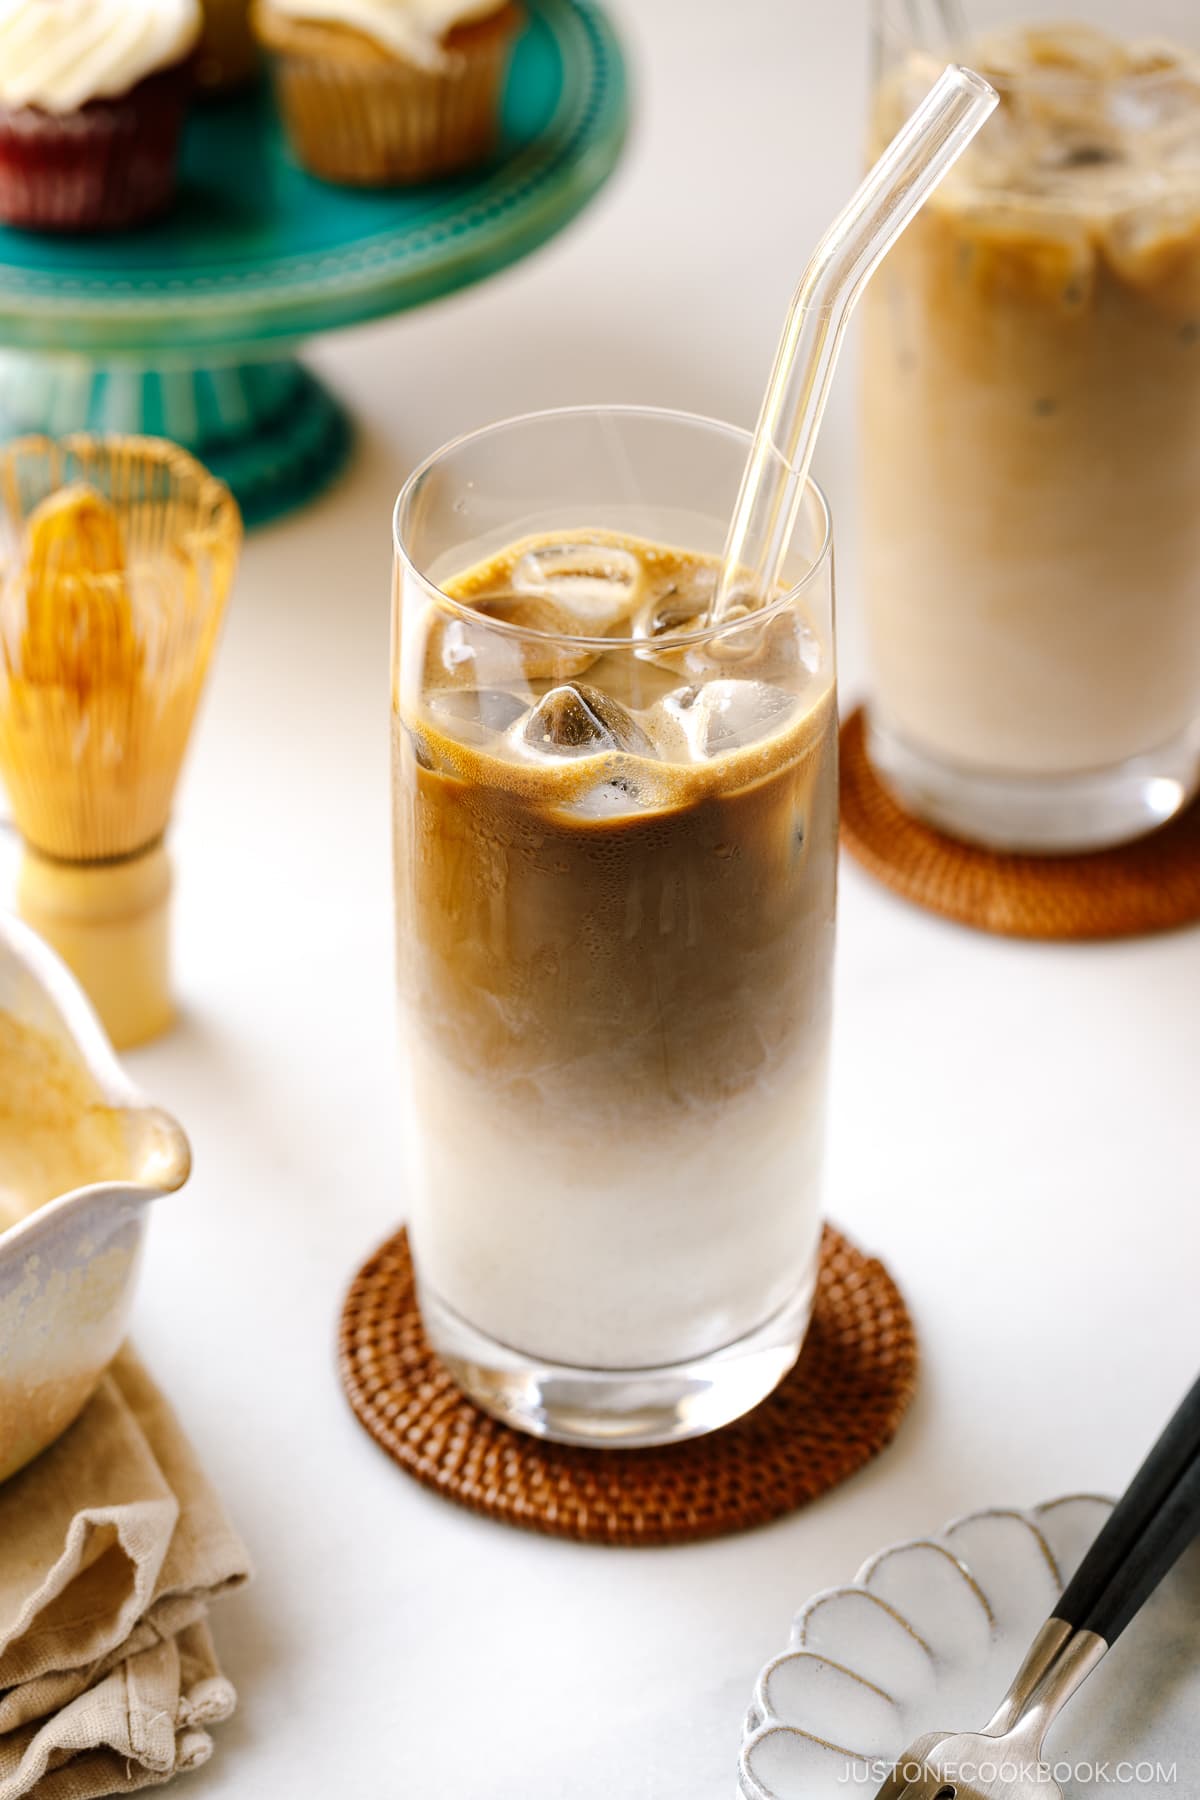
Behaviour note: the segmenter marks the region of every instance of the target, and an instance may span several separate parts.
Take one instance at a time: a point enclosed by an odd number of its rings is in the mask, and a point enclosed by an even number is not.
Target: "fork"
[[[1043,1743],[1051,1724],[1200,1530],[1200,1380],[1196,1381],[1146,1458],[1036,1638],[1000,1706],[982,1732],[952,1734],[935,1730],[918,1738],[899,1756],[875,1800],[1062,1800],[1062,1791],[1043,1761]]]

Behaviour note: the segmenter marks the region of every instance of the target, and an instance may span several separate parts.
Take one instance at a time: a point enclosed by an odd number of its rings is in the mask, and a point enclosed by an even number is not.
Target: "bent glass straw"
[[[893,140],[818,245],[793,298],[743,478],[712,603],[711,623],[720,623],[735,595],[753,607],[773,595],[798,515],[836,361],[848,319],[871,273],[984,123],[999,100],[995,91],[977,72],[950,65]]]

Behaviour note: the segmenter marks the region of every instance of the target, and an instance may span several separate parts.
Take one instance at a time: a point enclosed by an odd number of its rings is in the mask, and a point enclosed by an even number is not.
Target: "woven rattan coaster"
[[[340,1370],[352,1407],[367,1431],[410,1475],[447,1498],[511,1525],[587,1542],[648,1545],[696,1540],[759,1525],[816,1498],[855,1472],[891,1440],[913,1393],[917,1360],[914,1332],[903,1300],[885,1268],[826,1227],[814,1313],[800,1361],[774,1394],[745,1418],[709,1436],[664,1449],[594,1450],[565,1447],[531,1438],[485,1415],[459,1392],[427,1343],[419,1314],[406,1233],[402,1230],[381,1247],[356,1276],[345,1302],[340,1331]]]
[[[841,799],[843,840],[858,861],[881,882],[915,904],[966,925],[997,934],[1045,940],[1087,940],[1143,935],[1200,921],[1200,801],[1169,824],[1136,842],[1110,850],[1073,856],[1048,857],[1002,854],[959,842],[912,818],[881,783],[867,755],[864,711],[860,708],[850,715],[841,728]]]

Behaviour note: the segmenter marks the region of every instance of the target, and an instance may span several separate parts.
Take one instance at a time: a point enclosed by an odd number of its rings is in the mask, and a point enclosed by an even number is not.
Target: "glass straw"
[[[893,140],[818,245],[794,295],[760,416],[728,537],[712,603],[711,621],[720,624],[733,598],[753,607],[774,594],[800,508],[813,452],[846,324],[864,286],[884,255],[991,114],[999,96],[981,76],[965,67],[949,66]]]

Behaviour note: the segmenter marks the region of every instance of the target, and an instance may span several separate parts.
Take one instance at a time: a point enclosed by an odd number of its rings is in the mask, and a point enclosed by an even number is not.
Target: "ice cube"
[[[760,609],[734,595],[725,618],[730,629],[694,644],[677,646],[659,641],[667,636],[687,635],[704,629],[713,577],[709,570],[708,591],[701,606],[695,607],[696,595],[662,596],[644,608],[635,625],[635,635],[647,641],[638,654],[660,666],[700,681],[719,673],[744,675],[766,680],[790,679],[803,669],[815,672],[821,665],[820,643],[806,618],[793,606],[763,618]]]
[[[1153,158],[1161,177],[1169,184],[1177,187],[1187,183],[1194,195],[1196,180],[1200,173],[1200,104],[1193,113],[1156,135],[1153,148],[1148,154],[1148,159]]]
[[[763,619],[757,609],[745,609],[743,623],[723,633],[701,649],[706,667],[725,670],[730,675],[765,680],[797,676],[802,671],[816,673],[822,662],[820,641],[805,616],[793,606]]]
[[[746,747],[778,731],[801,704],[795,695],[758,680],[718,679],[700,687],[683,687],[660,703],[663,715],[683,732],[693,756],[699,760],[711,759]]]
[[[1038,208],[1007,204],[980,207],[963,220],[963,271],[978,291],[1033,300],[1076,316],[1087,306],[1093,292],[1096,274],[1096,252],[1087,215],[1053,203],[1053,178],[1029,176],[1028,191],[1036,193],[1040,184],[1047,189]]]
[[[564,804],[562,810],[579,817],[599,819],[622,817],[645,810],[650,801],[637,784],[625,778],[619,778],[614,780],[598,782],[584,789]]]
[[[635,637],[652,640],[669,634],[673,635],[703,628],[709,610],[716,579],[716,569],[709,564],[683,564],[664,582],[661,577],[644,599],[636,615],[633,628]]]
[[[406,744],[417,766],[428,771],[435,767],[435,761],[427,740],[420,730],[408,722],[400,721],[400,735],[397,736],[396,745],[402,760]]]
[[[1082,22],[1072,22],[1040,29],[1027,28],[1019,33],[1025,66],[1033,75],[1046,71],[1101,81],[1117,78],[1125,72],[1128,66],[1126,49],[1121,40],[1098,27]]]
[[[604,635],[629,618],[637,602],[643,581],[642,563],[633,553],[617,545],[580,543],[541,545],[526,552],[512,569],[511,586],[520,595],[554,603],[581,635]],[[571,629],[565,622],[561,629]]]
[[[1200,206],[1194,192],[1134,208],[1113,220],[1103,239],[1104,254],[1117,275],[1131,286],[1152,286],[1169,281],[1200,242]]]
[[[439,656],[443,669],[452,676],[458,675],[463,669],[472,666],[476,659],[476,652],[470,640],[469,629],[465,621],[457,618],[451,618],[444,621],[439,643]]]
[[[609,696],[595,688],[581,684],[564,684],[549,690],[526,716],[511,727],[516,746],[527,753],[549,758],[578,757],[617,752],[653,759],[656,755],[653,743],[630,712]]]
[[[430,694],[427,704],[432,720],[451,737],[462,743],[484,745],[506,732],[526,710],[526,702],[506,690],[456,688]]]
[[[1037,177],[1032,184],[1037,192],[1056,195],[1067,201],[1074,194],[1083,199],[1088,189],[1097,185],[1103,190],[1128,179],[1126,148],[1114,131],[1084,125],[1066,127],[1048,137],[1037,157]]]
[[[1122,128],[1135,139],[1144,181],[1151,173],[1162,175],[1200,168],[1200,72],[1194,60],[1185,63],[1170,46],[1135,46],[1135,73],[1129,81],[1114,85],[1109,107]]]
[[[1189,52],[1167,38],[1150,37],[1131,41],[1126,46],[1126,60],[1128,72],[1135,77],[1172,75],[1186,69],[1191,57]]]
[[[550,634],[574,628],[559,606],[504,591],[471,598],[472,615],[433,612],[428,625],[424,676],[426,691],[449,688],[518,690],[530,681],[567,680],[587,670],[597,653],[558,643],[551,636],[524,636],[496,630],[487,623],[489,618],[517,628],[521,633]]]
[[[1171,187],[1200,171],[1200,76],[1195,68],[1166,68],[1126,83],[1113,95],[1112,107],[1120,112],[1137,154],[1144,193],[1153,177]]]
[[[602,765],[602,774],[596,779],[586,779],[589,772],[584,764],[575,766],[584,779],[561,795],[555,810],[576,819],[605,820],[632,818],[673,807],[678,802],[678,789],[672,772],[643,758],[636,760],[613,758]]]

